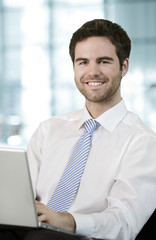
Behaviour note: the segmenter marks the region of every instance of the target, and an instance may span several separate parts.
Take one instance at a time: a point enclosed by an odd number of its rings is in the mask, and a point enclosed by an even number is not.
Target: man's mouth
[[[104,84],[104,82],[88,82],[86,83],[90,86],[96,86]]]

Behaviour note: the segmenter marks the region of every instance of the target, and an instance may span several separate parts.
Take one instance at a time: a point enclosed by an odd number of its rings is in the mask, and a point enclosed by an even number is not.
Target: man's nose
[[[90,78],[93,78],[100,75],[100,69],[98,64],[94,62],[92,63],[90,63],[88,67],[88,74]]]

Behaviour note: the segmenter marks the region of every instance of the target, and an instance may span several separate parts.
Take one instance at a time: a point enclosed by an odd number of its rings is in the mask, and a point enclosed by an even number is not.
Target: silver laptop
[[[73,232],[68,230],[56,227],[46,223],[40,222],[38,220],[35,203],[31,180],[28,163],[26,150],[18,149],[4,148],[0,148],[0,225],[6,225],[26,227],[35,228],[45,228],[63,232],[71,234],[75,234]]]

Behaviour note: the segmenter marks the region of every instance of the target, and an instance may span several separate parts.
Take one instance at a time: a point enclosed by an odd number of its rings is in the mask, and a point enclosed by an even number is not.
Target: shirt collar
[[[113,131],[116,127],[126,115],[127,113],[127,109],[123,100],[102,114],[96,119],[100,124],[102,126],[110,132],[114,132]],[[78,128],[81,128],[85,121],[92,118],[85,106],[84,108],[78,126]]]

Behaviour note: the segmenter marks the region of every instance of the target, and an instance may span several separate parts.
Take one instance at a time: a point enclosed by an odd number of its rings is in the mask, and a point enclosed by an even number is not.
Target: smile
[[[101,82],[89,82],[88,85],[95,86],[104,84]]]
[[[96,86],[101,85],[105,82],[88,82],[88,85],[92,86]]]

